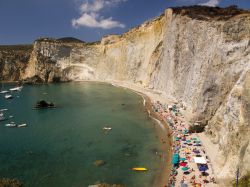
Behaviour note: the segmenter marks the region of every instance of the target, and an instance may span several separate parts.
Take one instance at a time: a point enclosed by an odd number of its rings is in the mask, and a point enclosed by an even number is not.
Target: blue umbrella
[[[208,168],[206,165],[201,165],[199,168],[200,171],[204,172],[209,169]]]

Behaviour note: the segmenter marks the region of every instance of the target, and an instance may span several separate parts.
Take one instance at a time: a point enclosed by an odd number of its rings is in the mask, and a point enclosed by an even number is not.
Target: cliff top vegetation
[[[172,8],[174,13],[176,14],[185,15],[193,19],[206,20],[214,19],[215,20],[227,20],[235,16],[242,14],[249,14],[250,16],[250,11],[248,10],[239,9],[236,5],[234,5],[224,8],[217,7],[213,7],[194,5],[196,6],[180,7],[174,7]]]

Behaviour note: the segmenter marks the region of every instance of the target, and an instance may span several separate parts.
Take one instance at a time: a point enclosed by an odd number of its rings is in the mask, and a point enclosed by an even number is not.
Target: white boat
[[[26,124],[21,124],[16,127],[26,127],[28,125]]]
[[[0,117],[0,121],[3,121],[7,119],[1,116]]]
[[[12,99],[14,97],[12,95],[8,94],[6,94],[5,97],[7,99]]]
[[[0,94],[4,94],[10,92],[6,90],[4,90],[0,92]]]
[[[7,119],[3,116],[3,113],[0,113],[0,121],[3,121]]]
[[[12,123],[4,125],[7,127],[16,127],[16,124]]]
[[[23,87],[21,86],[12,88],[8,89],[11,91],[21,91]]]
[[[103,127],[103,130],[112,130],[112,128],[110,127]]]
[[[4,87],[2,82],[2,89],[1,87],[2,92],[1,90],[0,94],[5,94],[9,92],[8,90],[4,90]]]
[[[9,109],[0,109],[0,112],[7,111]]]

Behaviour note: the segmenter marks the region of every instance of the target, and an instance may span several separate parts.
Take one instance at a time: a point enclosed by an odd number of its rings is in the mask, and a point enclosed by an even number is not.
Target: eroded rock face
[[[167,9],[163,15],[140,26],[120,36],[116,35],[104,37],[100,42],[92,43],[85,43],[76,41],[69,42],[47,39],[38,40],[34,43],[33,50],[26,53],[28,59],[22,64],[19,59],[14,60],[13,54],[8,57],[0,55],[0,76],[10,80],[23,79],[36,76],[44,82],[79,80],[121,81],[157,91],[174,99],[180,100],[192,111],[191,120],[198,120],[207,125],[206,130],[207,134],[215,144],[219,144],[221,152],[218,160],[221,170],[217,175],[222,178],[234,176],[236,165],[245,162],[242,166],[242,175],[250,168],[249,127],[249,81],[250,59],[250,11],[243,11],[231,7],[227,9],[200,7],[190,7]],[[3,64],[8,58],[13,58],[13,65],[9,66]],[[18,74],[11,74],[15,69]],[[0,54],[3,54],[1,49]]]
[[[33,45],[24,45],[22,46],[0,46],[0,80],[3,81],[19,81],[25,71],[29,61],[31,52],[33,47],[31,46]]]

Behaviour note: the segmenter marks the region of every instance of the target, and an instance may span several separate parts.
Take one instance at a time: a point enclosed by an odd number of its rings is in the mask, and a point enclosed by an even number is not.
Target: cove
[[[1,94],[0,103],[0,108],[8,108],[4,116],[15,116],[8,121],[0,122],[0,177],[15,178],[23,182],[26,187],[53,187],[86,186],[99,183],[120,184],[132,187],[152,187],[161,171],[159,169],[162,162],[160,158],[155,153],[160,151],[160,141],[154,127],[154,122],[148,115],[143,103],[141,96],[129,90],[115,87],[107,84],[84,82],[78,82],[74,83],[54,84],[31,86],[25,86],[21,92],[13,93],[15,99],[7,100]],[[58,107],[54,109],[47,109],[37,110],[33,109],[36,102],[42,99],[54,102]],[[7,128],[4,124],[13,121],[17,124],[26,123],[29,125],[25,128]],[[147,167],[149,171],[141,173],[130,171],[134,167]],[[97,160],[104,160],[105,164],[98,167],[93,163]],[[106,132],[101,129],[106,126],[112,127],[111,131]],[[5,85],[6,89],[11,85]]]

